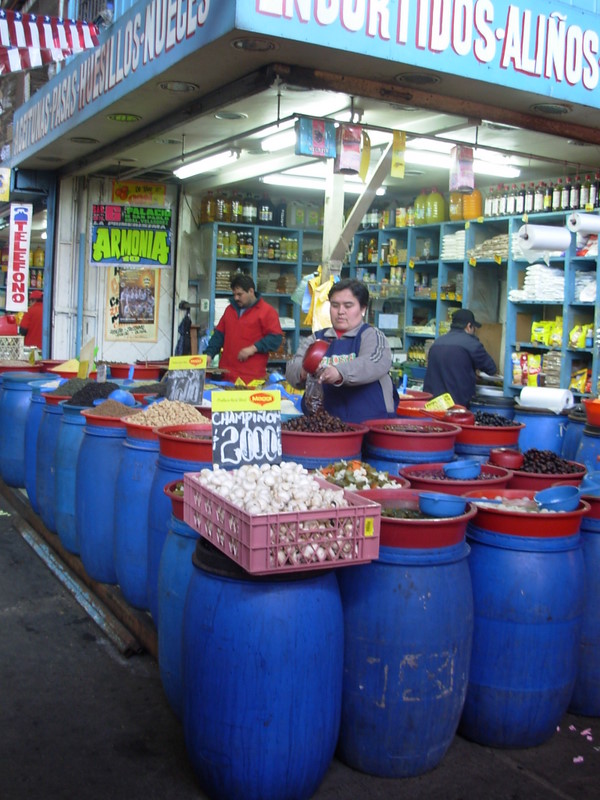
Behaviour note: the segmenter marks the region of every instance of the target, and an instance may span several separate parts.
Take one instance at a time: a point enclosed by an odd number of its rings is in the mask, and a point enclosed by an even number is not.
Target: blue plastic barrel
[[[115,564],[118,581],[125,599],[134,607],[140,609],[147,609],[148,542],[149,534],[148,521],[150,492],[155,473],[159,447],[157,434],[151,427],[127,422],[126,427],[126,438],[123,443],[115,496]]]
[[[22,371],[4,372],[2,383],[2,392],[0,396],[0,474],[3,480],[7,485],[20,488],[25,486],[25,435],[27,418],[31,401],[32,391],[31,381],[40,376],[32,372]]]
[[[472,548],[469,561],[473,586],[475,620],[469,682],[459,732],[467,738],[486,746],[514,748],[536,746],[551,738],[569,705],[576,679],[579,642],[584,603],[584,567],[579,524],[587,504],[581,503],[580,511],[542,514],[479,509],[475,521],[467,527],[467,540]]]
[[[35,381],[32,384],[32,394],[25,427],[25,488],[32,508],[36,515],[40,513],[39,504],[37,500],[37,441],[43,410],[46,400],[42,393],[44,383]]]
[[[473,600],[468,562],[469,549],[464,539],[468,519],[476,513],[473,507],[467,513],[450,520],[382,519],[381,542],[378,560],[365,565],[336,570],[344,611],[344,640],[345,642],[342,720],[337,755],[351,767],[365,773],[391,778],[414,776],[434,768],[448,751],[460,719],[467,688],[473,628]],[[418,508],[418,494],[408,489],[360,492],[375,501],[397,506],[399,500],[384,500],[379,496],[391,491],[390,497],[400,498],[399,506]]]
[[[46,394],[46,402],[43,408],[37,441],[36,478],[36,494],[42,520],[44,524],[51,532],[56,533],[55,511],[56,499],[55,473],[56,469],[56,448],[63,411],[62,406],[50,394]]]
[[[197,472],[203,469],[212,467],[212,444],[210,439],[198,440],[177,437],[177,433],[205,433],[210,437],[211,425],[210,423],[169,426],[158,429],[159,445],[159,453],[150,491],[148,513],[148,553],[147,592],[148,608],[157,627],[159,619],[158,598],[158,578],[160,561],[165,540],[168,532],[172,508],[171,502],[164,492],[164,486],[175,480],[183,480],[184,472]]]
[[[79,551],[75,514],[76,492],[76,470],[80,446],[84,435],[85,418],[81,413],[83,407],[63,402],[62,407],[63,411],[57,438],[55,461],[55,523],[56,531],[63,546],[68,552],[78,555]]]
[[[569,706],[571,712],[587,716],[600,717],[600,497],[585,496],[585,500],[590,504],[590,511],[583,515],[580,529],[582,541],[583,557],[585,569],[585,600],[579,648],[579,659],[577,676],[573,693]]]
[[[600,427],[587,424],[585,424],[583,430],[579,444],[576,452],[575,461],[584,465],[588,472],[594,472],[600,470]]]
[[[568,414],[567,425],[564,433],[561,452],[560,454],[562,458],[572,461],[576,460],[577,451],[581,440],[586,422],[586,416],[584,407],[580,405],[573,408]]]
[[[555,413],[548,409],[521,407],[516,406],[513,421],[522,423],[526,426],[521,430],[518,441],[519,449],[524,452],[532,448],[540,448],[543,442],[543,448],[560,455],[562,450],[564,437],[568,419],[568,412]]]
[[[183,719],[183,686],[182,643],[184,610],[187,591],[193,568],[192,560],[199,534],[181,519],[172,514],[168,533],[163,547],[159,570],[158,601],[159,605],[158,650],[159,671],[163,688],[171,708],[179,718]]]
[[[80,446],[76,472],[76,527],[81,560],[88,575],[96,581],[112,584],[117,582],[114,553],[115,494],[123,441],[127,432],[122,421],[106,418],[88,416],[84,428],[84,436]]]
[[[502,396],[489,396],[477,395],[469,402],[469,409],[474,413],[478,411],[491,414],[496,414],[505,417],[509,420],[513,420],[515,411],[515,407],[514,398]]]
[[[183,725],[187,754],[206,795],[223,800],[307,800],[314,795],[332,761],[339,732],[343,665],[343,619],[339,588],[333,571],[291,574],[287,577],[255,579],[213,548],[210,556],[203,555],[203,540],[198,541],[184,611],[183,656],[184,708]]]

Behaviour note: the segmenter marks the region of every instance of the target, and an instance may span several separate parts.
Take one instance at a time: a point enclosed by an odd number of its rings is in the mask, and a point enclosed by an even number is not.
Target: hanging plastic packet
[[[310,416],[315,414],[324,409],[323,396],[323,389],[322,385],[317,378],[310,374],[308,374],[306,380],[306,384],[304,393],[303,404],[306,414]]]

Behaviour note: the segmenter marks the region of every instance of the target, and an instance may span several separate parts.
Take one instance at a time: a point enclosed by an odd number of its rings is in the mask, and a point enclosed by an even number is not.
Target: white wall
[[[82,346],[93,337],[98,348],[98,360],[131,363],[138,360],[163,360],[171,355],[174,348],[173,313],[175,268],[161,269],[157,342],[127,341],[109,341],[105,340],[107,296],[107,277],[110,269],[90,265],[89,256],[91,220],[91,208],[93,204],[111,202],[111,181],[100,179],[69,178],[62,181],[59,188],[55,254],[53,269],[53,302],[51,348],[51,358],[66,359],[77,356],[79,284],[79,265],[82,257],[84,265],[84,280],[80,342]],[[176,209],[176,189],[167,188],[167,201]],[[176,213],[173,217],[173,241],[176,242]]]

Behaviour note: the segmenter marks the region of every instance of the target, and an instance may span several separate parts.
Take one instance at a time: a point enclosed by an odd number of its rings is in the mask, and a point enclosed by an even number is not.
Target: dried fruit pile
[[[289,431],[319,433],[328,433],[347,432],[353,430],[352,426],[333,416],[324,410],[321,410],[309,416],[299,416],[293,419],[285,421],[281,426],[283,431]]]
[[[540,450],[535,448],[531,448],[524,453],[524,462],[519,471],[532,473],[545,474],[569,474],[581,472],[582,468],[580,464],[566,460],[550,450]]]

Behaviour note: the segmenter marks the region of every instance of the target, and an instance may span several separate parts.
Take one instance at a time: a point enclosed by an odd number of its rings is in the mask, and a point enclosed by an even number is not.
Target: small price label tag
[[[413,259],[410,259],[408,263],[408,265],[410,269],[414,269],[415,264]]]
[[[465,223],[465,230],[469,229],[470,225],[470,221],[467,220]]]
[[[364,534],[365,538],[369,538],[374,536],[374,519],[371,517],[366,517],[364,525]]]
[[[475,267],[477,266],[477,262],[476,258],[472,257],[470,257],[469,260],[469,265],[473,267]]]
[[[201,405],[203,397],[207,359],[206,355],[195,355],[191,356],[174,356],[170,358],[167,376],[167,399],[176,400],[194,405]]]
[[[496,254],[494,256],[494,261],[498,264],[500,265],[502,263],[502,259],[500,255]]]
[[[212,399],[213,462],[229,470],[247,464],[280,463],[282,454],[281,437],[281,393],[276,390],[269,391],[268,390],[234,390],[223,392],[213,392]]]

